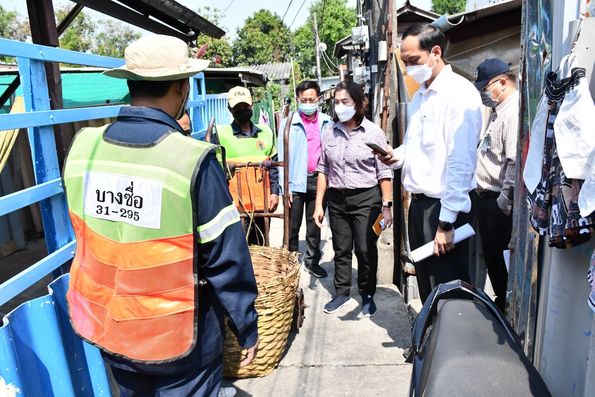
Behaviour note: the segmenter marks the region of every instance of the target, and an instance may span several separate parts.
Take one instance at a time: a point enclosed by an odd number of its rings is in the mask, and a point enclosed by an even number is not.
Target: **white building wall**
[[[541,334],[540,359],[536,364],[553,395],[561,397],[565,396],[590,397],[595,396],[593,391],[595,375],[595,340],[593,334],[595,330],[595,319],[587,304],[587,300],[590,289],[586,277],[591,254],[594,246],[593,241],[569,250],[545,248],[544,261],[549,263],[543,268],[549,274],[549,283],[543,286],[540,303],[544,308],[543,328],[537,330],[537,334]]]
[[[535,364],[540,371],[554,396],[595,397],[595,317],[592,311],[588,308],[587,301],[590,290],[586,277],[590,262],[591,253],[595,247],[595,236],[591,241],[575,248],[563,250],[544,247],[541,252],[543,258],[536,335]],[[579,16],[579,9],[586,4],[585,0],[563,1],[554,0],[552,10],[552,69],[557,69],[562,57],[569,52],[574,38],[573,23]]]

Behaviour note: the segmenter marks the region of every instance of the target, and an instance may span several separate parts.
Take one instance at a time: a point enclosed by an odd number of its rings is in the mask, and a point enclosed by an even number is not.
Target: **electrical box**
[[[365,49],[369,49],[369,34],[367,25],[360,25],[362,26],[353,27],[351,35],[352,44],[362,47]]]
[[[378,60],[379,62],[383,62],[387,61],[387,42],[385,41],[379,41],[378,44]]]
[[[361,67],[356,67],[353,71],[353,81],[359,84],[366,84],[370,79],[370,70],[368,67],[364,66],[359,66]]]

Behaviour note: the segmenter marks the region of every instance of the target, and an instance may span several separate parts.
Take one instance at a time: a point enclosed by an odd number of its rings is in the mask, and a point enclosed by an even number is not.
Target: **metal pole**
[[[290,58],[291,66],[291,70],[293,86],[294,91],[295,93],[296,82],[295,77],[294,60],[293,58]]]
[[[387,8],[388,8],[387,12],[388,16],[386,24],[387,59],[384,83],[384,94],[383,107],[381,119],[381,127],[383,131],[387,132],[391,91],[390,88],[391,77],[393,57],[392,50],[392,36],[393,32],[392,28],[393,18],[393,0],[387,0],[388,3]]]
[[[290,221],[289,192],[289,133],[291,126],[291,122],[288,122],[293,119],[293,112],[289,112],[288,116],[284,131],[284,150],[283,167],[284,183],[283,190],[284,194],[283,197],[284,211],[284,230],[283,247],[288,248],[289,237],[290,233]]]
[[[361,26],[363,23],[363,18],[362,1],[364,0],[357,0],[357,6],[356,4],[357,10],[357,26]]]
[[[313,26],[315,38],[316,64],[317,78],[319,86],[321,85],[321,77],[320,56],[320,38],[319,38],[317,22],[316,14],[314,14],[313,17]]]

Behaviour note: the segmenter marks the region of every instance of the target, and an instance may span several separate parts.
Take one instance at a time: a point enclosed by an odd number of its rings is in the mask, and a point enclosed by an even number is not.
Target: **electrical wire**
[[[291,5],[293,2],[293,0],[290,0],[286,9],[284,13],[281,21],[281,25],[283,25],[283,22]]]
[[[321,51],[323,55],[324,58],[326,56],[327,59],[331,65],[337,69],[338,69],[338,64],[335,64],[330,57],[325,51]]]
[[[225,14],[225,13],[231,6],[234,2],[236,0],[231,0],[229,4],[226,7],[221,13],[221,14]]]
[[[306,1],[307,0],[303,0],[300,6],[293,19],[291,23],[288,27],[288,29],[291,28],[291,27],[296,20],[298,16]]]
[[[330,67],[329,64],[324,56],[323,55],[322,59],[325,64],[327,68],[330,72],[332,74],[336,72],[337,71]]]

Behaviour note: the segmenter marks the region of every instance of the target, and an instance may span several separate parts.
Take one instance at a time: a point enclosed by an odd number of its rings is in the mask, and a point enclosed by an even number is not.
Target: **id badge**
[[[480,150],[482,154],[486,154],[491,147],[491,138],[490,134],[486,134],[482,140],[480,147]]]

